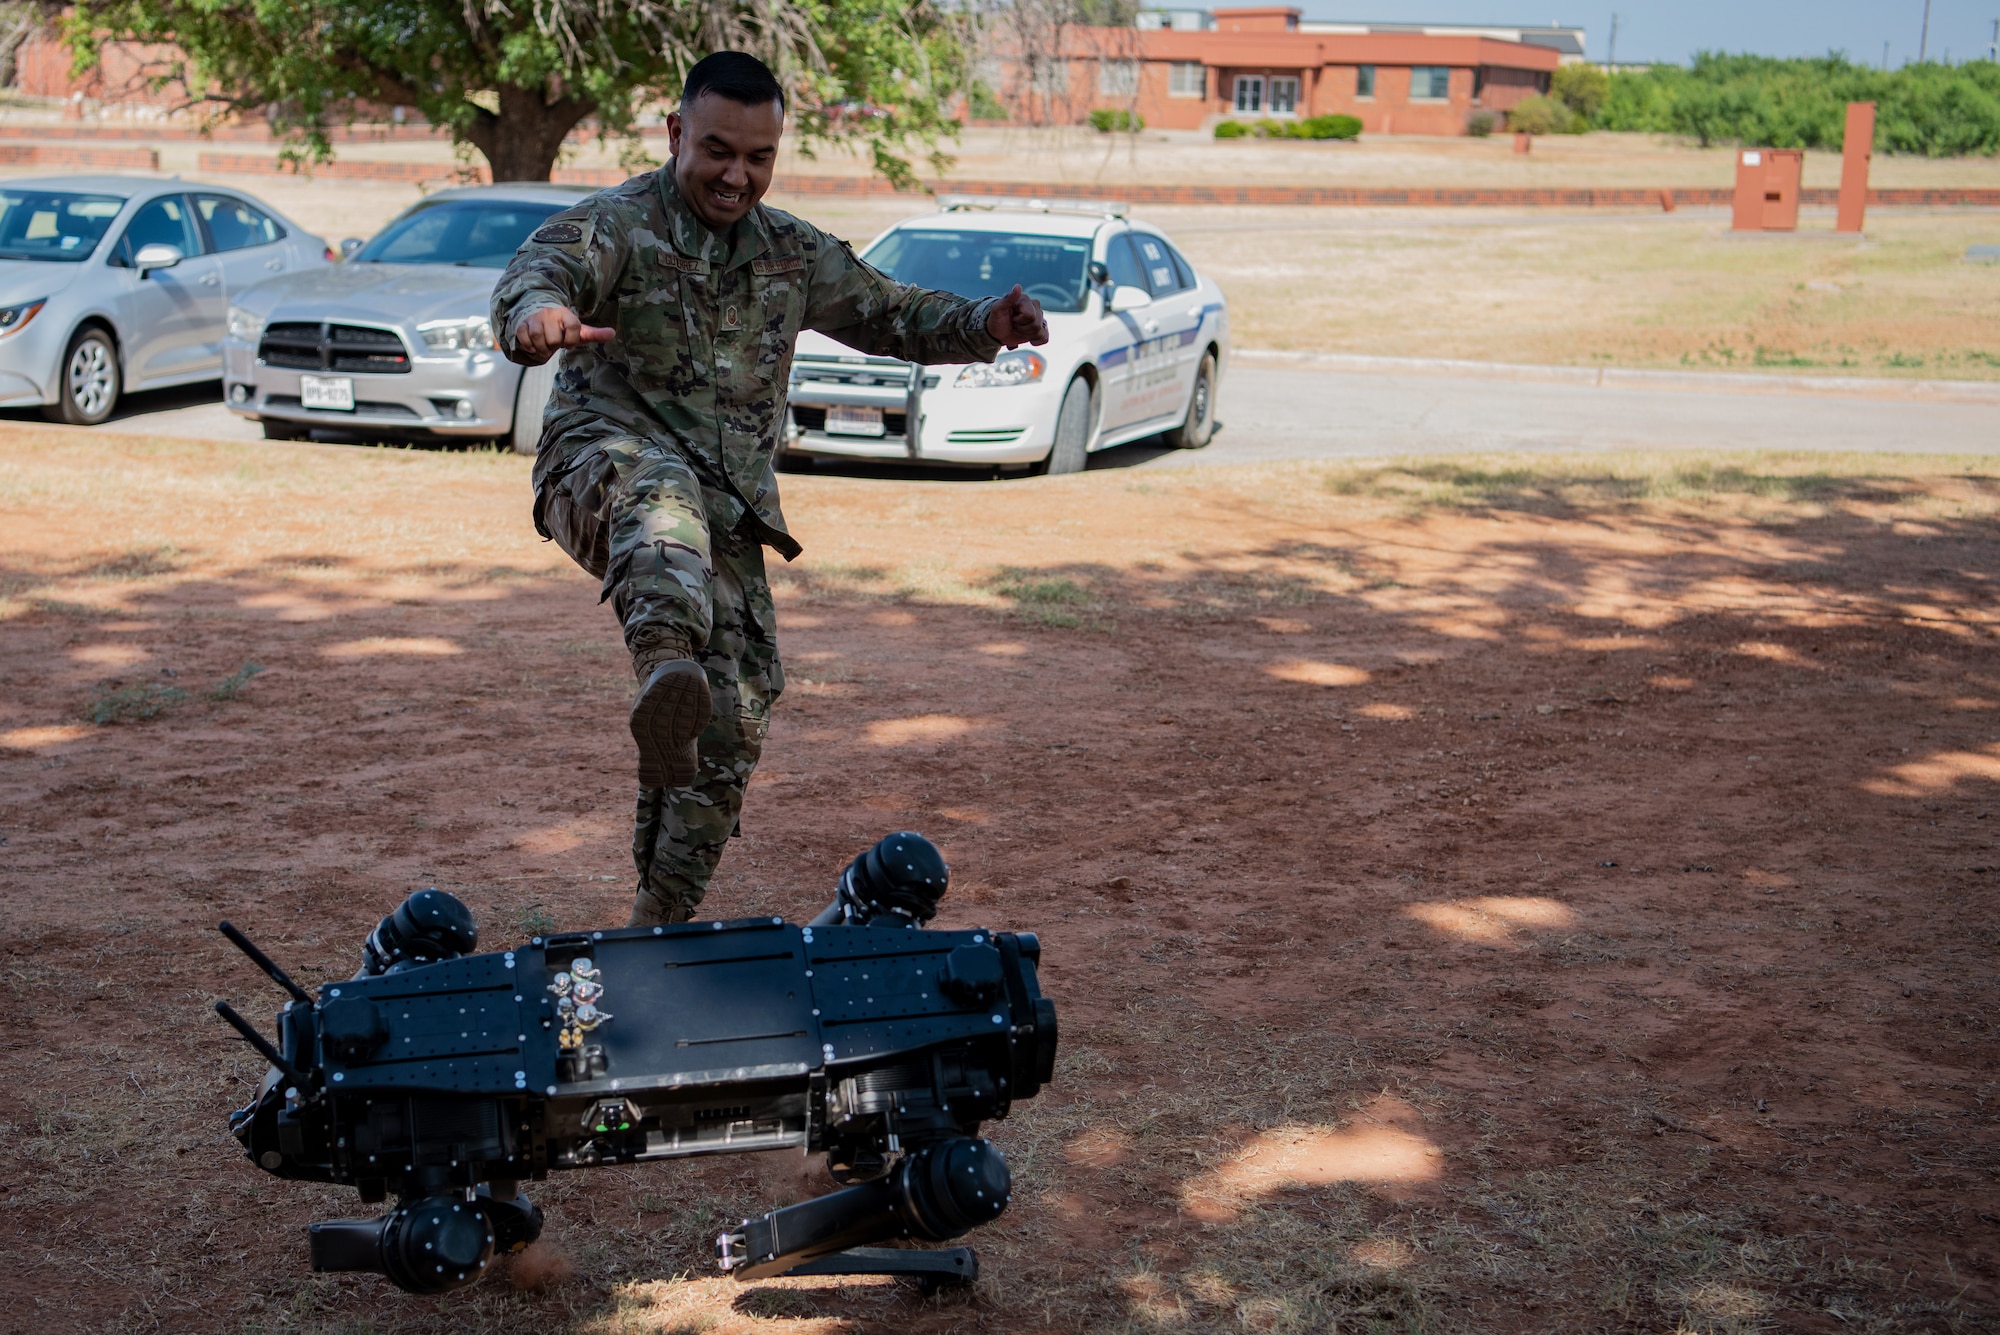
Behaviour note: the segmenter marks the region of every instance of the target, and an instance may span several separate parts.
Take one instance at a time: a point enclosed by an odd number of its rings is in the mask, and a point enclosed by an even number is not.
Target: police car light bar
[[[1020,198],[1005,196],[942,195],[937,199],[940,211],[955,211],[1012,209],[1050,213],[1071,213],[1122,218],[1129,214],[1129,204],[1123,201],[1078,199],[1060,199]]]

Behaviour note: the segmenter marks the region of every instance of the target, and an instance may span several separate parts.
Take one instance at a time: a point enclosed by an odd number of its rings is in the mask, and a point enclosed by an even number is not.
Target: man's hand
[[[566,307],[541,307],[529,313],[515,324],[513,336],[517,350],[533,358],[536,365],[544,364],[561,349],[582,347],[587,344],[608,342],[616,337],[616,329],[583,324],[575,312]]]
[[[989,334],[1009,349],[1025,344],[1044,345],[1049,341],[1049,331],[1041,307],[1037,301],[1025,295],[1021,286],[1017,284],[991,308],[985,325]]]

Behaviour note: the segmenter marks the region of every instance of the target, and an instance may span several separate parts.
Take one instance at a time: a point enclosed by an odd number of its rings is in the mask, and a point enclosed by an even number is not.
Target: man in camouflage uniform
[[[1017,287],[1006,296],[975,301],[897,283],[860,261],[846,244],[758,201],[769,185],[784,114],[781,86],[755,57],[729,52],[709,56],[690,70],[679,113],[669,118],[671,161],[554,216],[524,244],[492,294],[492,323],[506,356],[532,366],[563,354],[533,472],[536,527],[599,579],[621,623],[640,684],[630,718],[640,762],[634,854],[640,876],[631,925],[683,921],[691,916],[731,834],[783,680],[762,547],[792,558],[800,553],[779,508],[774,465],[797,332],[812,327],[864,352],[929,364],[993,360],[1000,348],[1048,341],[1040,307]]]

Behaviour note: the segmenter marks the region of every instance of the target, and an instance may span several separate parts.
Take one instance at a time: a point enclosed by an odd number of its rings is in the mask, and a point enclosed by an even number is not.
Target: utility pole
[[[2000,18],[1996,18],[1993,22],[1993,40],[1989,47],[1989,61],[2000,61]]]
[[[1925,63],[1927,56],[1927,48],[1928,26],[1931,9],[1931,0],[1925,0],[1922,27],[1920,39],[1919,63]]]
[[[1608,57],[1606,67],[1608,72],[1615,72],[1616,64],[1615,54],[1617,37],[1620,24],[1620,15],[1614,11],[1611,16],[1609,47]],[[2000,24],[1996,24],[1996,29],[2000,29]]]
[[[1883,51],[1881,68],[1886,73],[1889,63],[1890,42],[1886,39],[1883,44]]]

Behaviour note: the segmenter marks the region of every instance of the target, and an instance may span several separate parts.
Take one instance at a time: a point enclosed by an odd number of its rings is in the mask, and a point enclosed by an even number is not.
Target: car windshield
[[[0,191],[0,259],[28,260],[75,263],[88,258],[126,202],[121,197],[52,191],[15,189]]]
[[[354,255],[352,262],[398,264],[435,264],[504,269],[530,234],[545,220],[567,205],[531,201],[451,199],[423,205],[397,219]]]
[[[896,280],[972,298],[1005,294],[1016,283],[1050,312],[1078,312],[1085,308],[1090,239],[974,231],[904,229],[891,232],[866,252],[865,260]]]

